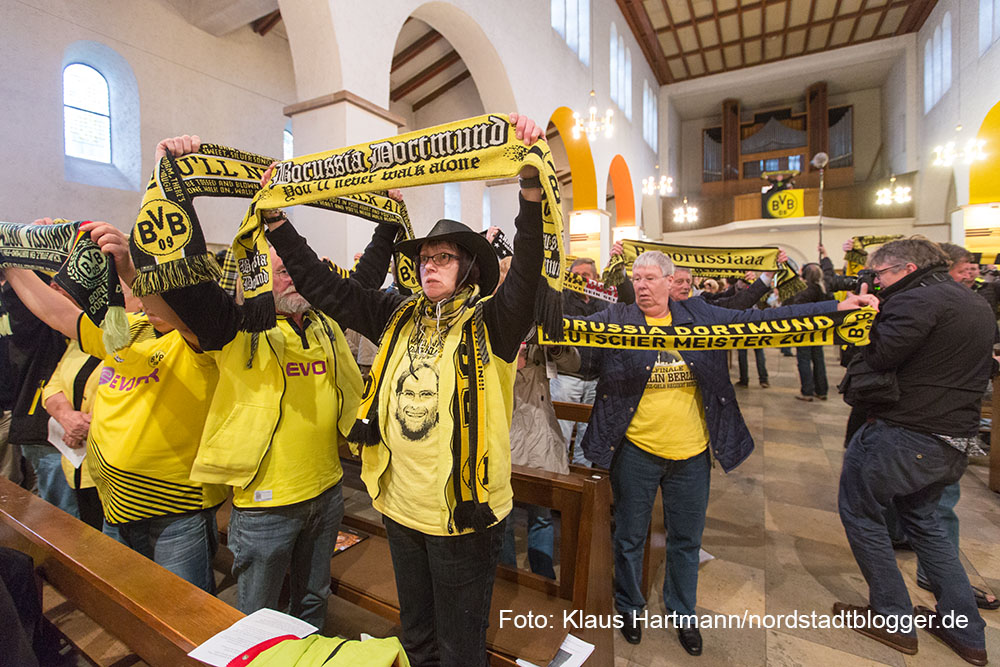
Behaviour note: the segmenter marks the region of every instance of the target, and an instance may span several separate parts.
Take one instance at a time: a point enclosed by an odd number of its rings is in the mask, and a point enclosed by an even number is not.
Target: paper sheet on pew
[[[595,646],[576,637],[568,633],[565,639],[556,655],[547,667],[581,667],[595,649]],[[539,667],[523,659],[517,659],[516,664],[520,667]]]
[[[318,631],[318,627],[286,614],[270,609],[262,609],[247,616],[211,638],[190,652],[188,656],[214,667],[225,667],[234,659],[250,648],[270,639],[285,635],[292,635],[301,638]]]

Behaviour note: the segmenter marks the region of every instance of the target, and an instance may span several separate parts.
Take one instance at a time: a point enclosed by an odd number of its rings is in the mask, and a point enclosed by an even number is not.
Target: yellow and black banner
[[[657,243],[646,241],[624,240],[623,245],[623,255],[613,256],[604,273],[603,280],[605,285],[618,285],[623,278],[620,269],[624,267],[626,277],[631,278],[632,265],[637,257],[647,251],[659,251],[668,256],[676,267],[688,268],[694,276],[709,278],[743,277],[748,270],[758,273],[769,271],[776,273],[772,285],[779,289],[779,297],[784,301],[806,286],[788,264],[778,264],[779,248],[754,247],[702,247]]]
[[[867,248],[871,246],[879,245],[902,238],[904,236],[900,234],[893,235],[869,235],[852,237],[852,248],[845,253],[845,261],[846,265],[845,272],[846,275],[857,275],[860,270],[864,268],[869,254]]]
[[[542,209],[544,259],[534,315],[554,336],[560,333],[563,241],[561,202],[554,164],[547,144],[541,140],[529,147],[516,137],[513,125],[505,114],[488,114],[362,144],[295,158],[277,164],[269,182],[256,194],[232,246],[244,279],[245,293],[244,320],[250,330],[262,330],[273,326],[274,310],[270,295],[271,286],[261,211],[378,190],[451,182],[513,177],[528,165],[538,168],[543,192]]]
[[[762,194],[762,218],[787,218],[804,216],[804,189],[783,189]]]
[[[162,159],[150,181],[130,239],[132,254],[138,273],[133,289],[137,297],[218,277],[216,264],[208,254],[192,200],[200,196],[253,198],[261,188],[260,181],[272,158],[216,144],[202,144],[197,152],[174,158],[168,155]],[[393,223],[401,226],[396,240],[414,238],[405,205],[386,196],[384,192],[361,192],[346,196],[325,198],[309,202],[310,206],[355,216],[377,223]],[[415,271],[409,258],[397,257],[397,283],[408,289],[418,288]],[[254,280],[246,281],[247,262],[241,267],[234,255],[232,264],[244,274],[243,289],[253,288]],[[230,277],[223,277],[224,288],[235,288]]]
[[[614,303],[618,301],[618,290],[616,286],[606,285],[598,281],[589,280],[567,269],[564,273],[563,280],[563,285],[565,289],[587,296]]]
[[[740,323],[672,326],[663,327],[599,322],[573,318],[563,318],[564,327],[562,344],[589,347],[632,350],[709,350],[746,349],[825,345],[848,345],[861,346],[869,344],[869,332],[876,313],[875,309],[864,308],[820,314]],[[557,344],[539,330],[540,344]]]

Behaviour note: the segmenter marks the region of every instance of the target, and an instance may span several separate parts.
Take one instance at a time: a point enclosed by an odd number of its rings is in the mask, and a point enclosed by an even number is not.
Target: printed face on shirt
[[[424,439],[439,421],[438,408],[438,375],[436,369],[429,365],[418,365],[412,370],[404,374],[397,383],[397,405],[395,417],[400,426],[403,436],[412,441],[419,441]]]

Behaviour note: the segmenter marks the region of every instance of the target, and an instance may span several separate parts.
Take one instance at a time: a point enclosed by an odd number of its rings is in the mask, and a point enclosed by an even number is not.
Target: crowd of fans
[[[662,492],[667,543],[663,598],[667,612],[692,619],[696,612],[699,557],[713,463],[729,473],[754,450],[723,350],[661,351],[539,345],[531,318],[542,259],[541,189],[534,167],[522,170],[514,254],[502,269],[490,240],[459,222],[441,219],[426,237],[394,244],[395,228],[379,224],[349,278],[328,269],[280,211],[267,211],[277,325],[259,335],[242,330],[239,301],[212,282],[129,301],[130,344],[120,351],[105,349],[99,328],[65,295],[25,269],[6,269],[2,297],[11,317],[11,335],[0,338],[2,474],[211,593],[215,589],[211,563],[219,541],[215,513],[228,496],[234,504],[227,534],[242,612],[276,606],[287,573],[290,613],[322,627],[330,591],[329,565],[344,510],[339,441],[361,443],[362,478],[386,527],[399,597],[402,640],[412,664],[485,665],[485,635],[497,563],[516,565],[511,464],[568,475],[571,464],[610,469],[614,504],[614,602],[626,641],[641,642],[643,554],[657,491]],[[801,268],[806,288],[780,305],[772,272],[729,280],[701,279],[654,250],[636,258],[616,303],[572,292],[564,294],[564,314],[603,323],[671,326],[754,322],[868,306],[879,309],[868,346],[846,351],[847,374],[859,392],[861,365],[894,388],[881,397],[853,400],[839,499],[840,516],[855,557],[871,591],[869,607],[837,603],[833,611],[897,619],[893,626],[871,624],[854,629],[905,653],[917,652],[913,615],[928,619],[933,632],[970,663],[985,664],[984,624],[977,610],[1000,607],[993,595],[971,586],[959,560],[956,505],[968,455],[977,452],[981,398],[995,369],[996,299],[993,284],[979,285],[979,267],[962,247],[915,238],[886,242],[867,259],[877,294],[843,281],[821,245],[819,262]],[[532,572],[555,580],[554,517],[546,507],[528,506],[527,560]],[[827,400],[829,390],[822,346],[796,347],[802,401]],[[125,234],[106,222],[83,227],[113,260],[126,287],[134,275]],[[913,607],[895,561],[893,548],[913,548],[919,559],[918,585],[934,592],[938,608]],[[393,251],[410,256],[419,269],[422,292],[413,298],[382,287]],[[588,424],[557,420],[552,401],[594,404]],[[680,623],[678,638],[689,655],[701,655],[703,639],[696,623]],[[161,141],[156,150],[178,156],[198,150],[197,136]],[[511,115],[519,137],[529,146],[542,132],[524,116]],[[581,257],[569,269],[590,281],[600,279],[595,262]],[[764,351],[755,349],[758,384],[770,387]],[[961,630],[934,624],[951,611],[970,621]],[[738,350],[739,388],[749,385],[747,350]],[[52,444],[87,453],[82,466],[73,466]]]

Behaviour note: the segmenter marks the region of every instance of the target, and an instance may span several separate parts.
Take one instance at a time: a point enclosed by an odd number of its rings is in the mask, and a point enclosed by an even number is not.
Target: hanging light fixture
[[[697,207],[689,206],[687,198],[685,195],[682,206],[674,208],[674,223],[691,223],[696,222],[699,220]]]
[[[889,187],[878,190],[877,193],[876,205],[885,206],[893,204],[903,204],[912,201],[911,191],[910,187],[899,186],[895,185],[896,178],[893,174],[890,178]]]
[[[956,144],[953,140],[934,148],[935,158],[932,166],[945,167],[950,167],[957,161],[967,165],[986,159],[985,146],[985,140],[972,138],[968,140],[961,151],[956,150]]]
[[[658,180],[654,175],[646,178],[642,181],[643,186],[642,191],[644,195],[651,196],[658,193],[661,198],[673,193],[673,178],[661,174]],[[656,169],[659,170],[659,165],[656,165]]]
[[[595,90],[591,89],[589,99],[589,111],[588,118],[584,119],[577,111],[573,114],[575,122],[572,133],[574,139],[579,139],[584,132],[592,143],[601,134],[609,140],[613,135],[613,112],[610,108],[606,110],[602,119],[597,116],[597,107]]]

